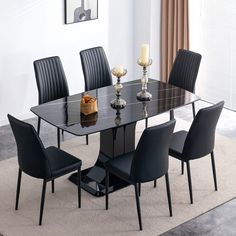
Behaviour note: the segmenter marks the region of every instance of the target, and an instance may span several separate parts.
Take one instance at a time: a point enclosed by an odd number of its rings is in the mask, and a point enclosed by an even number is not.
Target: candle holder
[[[147,67],[151,65],[152,63],[152,59],[148,59],[150,60],[146,63],[143,63],[139,58],[137,62],[138,64],[139,65],[143,67],[143,75],[141,79],[142,89],[138,94],[137,92],[137,99],[141,101],[147,101],[151,100],[152,96],[152,94],[147,91],[148,78],[147,71],[148,73]]]
[[[115,117],[114,121],[117,127],[118,126],[121,124],[121,120],[122,120],[120,115],[121,113],[120,114],[120,109],[116,109],[116,119]]]
[[[142,110],[142,116],[143,118],[147,118],[148,116],[147,106],[147,102],[145,101],[143,101],[142,104],[143,105]]]
[[[112,69],[112,74],[117,77],[117,82],[114,86],[116,93],[116,99],[112,100],[110,103],[112,107],[112,108],[117,109],[122,109],[126,106],[126,102],[125,100],[120,98],[121,94],[121,89],[122,91],[123,86],[120,82],[120,78],[125,75],[126,75],[127,71],[126,69],[123,69],[123,71],[119,71],[115,68]]]

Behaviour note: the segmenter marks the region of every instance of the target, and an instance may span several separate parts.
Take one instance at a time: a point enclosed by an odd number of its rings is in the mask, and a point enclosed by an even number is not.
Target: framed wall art
[[[65,23],[68,24],[80,22],[97,19],[98,17],[98,0],[65,0]]]

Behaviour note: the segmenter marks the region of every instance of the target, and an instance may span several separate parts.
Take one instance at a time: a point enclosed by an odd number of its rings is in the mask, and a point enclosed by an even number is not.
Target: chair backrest
[[[33,62],[37,85],[39,96],[39,104],[45,103],[54,100],[64,97],[69,96],[69,93],[68,86],[66,78],[60,58],[57,56],[53,56],[55,57],[50,57],[37,60]]]
[[[195,85],[199,68],[201,60],[201,55],[197,53],[188,50],[180,49],[178,51],[169,76],[169,80],[168,82],[173,85],[180,87],[191,92],[194,92]]]
[[[85,86],[85,91],[86,91],[112,85],[112,78],[108,61],[105,53],[102,47],[96,47],[88,49],[87,49],[80,52],[80,55],[82,66],[84,76]]]
[[[134,157],[131,168],[131,179],[136,182],[146,182],[154,180],[162,176],[168,172],[169,162],[169,158],[168,154],[170,143],[174,128],[175,124],[175,119],[168,122],[154,127],[147,128],[143,133],[140,139],[134,155]]]
[[[224,102],[222,101],[212,106],[199,110],[190,128],[186,138],[183,150],[183,158],[187,160],[196,159],[205,156],[209,154],[213,151],[215,142],[215,131],[218,120],[220,115],[223,108]]]
[[[51,177],[51,171],[48,164],[48,160],[45,151],[44,147],[40,139],[33,126],[29,124],[19,120],[8,114],[8,118],[15,138],[17,146],[18,161],[20,169],[29,175],[34,177],[39,178],[45,179]]]

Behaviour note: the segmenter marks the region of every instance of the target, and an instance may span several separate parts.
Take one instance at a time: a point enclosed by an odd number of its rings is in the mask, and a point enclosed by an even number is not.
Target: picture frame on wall
[[[98,0],[65,0],[65,22],[66,24],[70,24],[74,23],[81,22],[98,19]]]

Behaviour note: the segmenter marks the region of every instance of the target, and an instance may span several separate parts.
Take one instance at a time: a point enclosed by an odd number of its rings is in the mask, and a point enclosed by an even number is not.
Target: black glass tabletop
[[[148,91],[152,94],[152,98],[150,101],[142,102],[136,99],[136,95],[141,89],[141,84],[140,80],[123,83],[123,89],[121,93],[121,98],[125,100],[127,104],[124,109],[116,110],[111,107],[110,103],[115,97],[115,91],[113,86],[110,86],[89,91],[88,94],[97,98],[98,106],[98,112],[87,116],[82,115],[80,112],[80,103],[83,93],[77,94],[43,104],[31,108],[32,112],[47,122],[59,128],[75,135],[80,136],[97,132],[119,126],[125,125],[150,117],[157,115],[193,102],[200,98],[196,95],[185,90],[172,85],[155,80],[150,79],[148,85]]]

